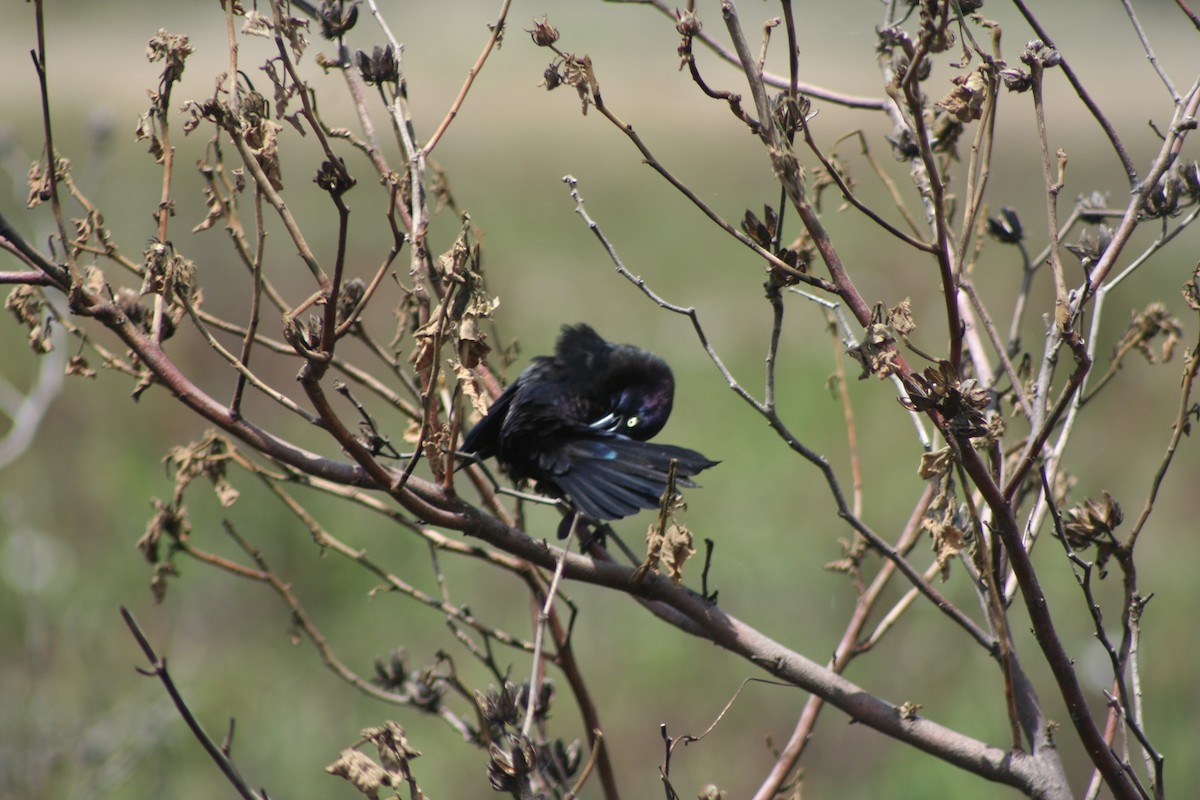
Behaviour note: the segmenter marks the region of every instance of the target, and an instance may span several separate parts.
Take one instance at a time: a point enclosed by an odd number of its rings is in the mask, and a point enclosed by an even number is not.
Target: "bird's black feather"
[[[673,407],[674,379],[664,360],[635,346],[609,344],[587,325],[564,326],[553,356],[539,356],[495,402],[486,415],[465,437],[462,449],[481,458],[495,457],[514,479],[535,479],[543,490],[555,496],[566,496],[577,509],[596,520],[614,520],[659,506],[672,460],[677,461],[677,485],[692,487],[691,476],[718,463],[693,450],[646,441],[661,430]]]

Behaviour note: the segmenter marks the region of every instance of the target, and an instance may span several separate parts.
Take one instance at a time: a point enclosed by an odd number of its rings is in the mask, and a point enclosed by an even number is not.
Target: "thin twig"
[[[529,684],[528,701],[525,718],[523,722],[521,732],[524,737],[528,737],[531,732],[537,706],[543,672],[542,657],[546,625],[562,579],[563,569],[568,551],[581,518],[580,514],[575,512],[560,551],[551,582],[545,592],[545,599],[536,619],[532,658],[531,676]]]
[[[259,322],[263,284],[262,266],[265,247],[266,232],[264,226],[261,191],[256,187],[254,201],[256,232],[255,239],[256,245],[251,267],[251,300],[248,319],[240,353],[237,361],[248,369]],[[239,371],[230,405],[231,413],[241,415],[241,400],[248,377]]]
[[[72,287],[78,285],[81,279],[79,271],[72,249],[68,244],[69,238],[58,190],[57,156],[54,148],[50,106],[46,57],[44,11],[44,0],[34,0],[37,37],[37,49],[30,52],[38,76],[47,167],[45,179],[53,214],[61,241],[63,245]]]
[[[231,365],[237,373],[239,381],[247,381],[262,393],[289,411],[301,417],[310,424],[318,424],[318,418],[310,412],[302,408],[294,401],[282,392],[265,383],[239,358],[218,342],[209,330],[192,302],[184,298],[183,304],[195,326],[210,347]],[[235,406],[233,401],[240,401],[240,393],[236,393],[230,405],[231,414],[240,416],[240,402]]]
[[[1127,713],[1131,704],[1126,678],[1129,648],[1132,637],[1127,635],[1120,648],[1114,645],[1108,635],[1103,622],[1102,612],[1092,587],[1093,564],[1087,562],[1076,553],[1068,539],[1061,516],[1053,500],[1045,468],[1041,472],[1042,489],[1054,524],[1056,537],[1062,545],[1091,617],[1095,636],[1109,658],[1117,694],[1116,698],[1110,698],[1110,706],[1118,717],[1124,720],[1128,728],[1141,745],[1148,760],[1157,761],[1161,766],[1162,758],[1152,746],[1140,726]],[[1127,575],[1126,585],[1128,610],[1125,617],[1138,615],[1134,608],[1140,605],[1132,575]],[[1140,792],[1145,795],[1139,781],[1130,774]],[[1161,770],[1156,775],[1156,784],[1161,787]]]
[[[1102,286],[1137,226],[1141,223],[1146,201],[1164,175],[1177,158],[1189,132],[1195,128],[1197,111],[1200,106],[1200,77],[1192,85],[1176,107],[1162,144],[1150,168],[1132,193],[1124,214],[1113,233],[1111,242],[1089,273],[1085,282],[1074,298],[1072,314]]]
[[[914,249],[930,253],[935,252],[935,245],[913,237],[894,226],[858,198],[846,182],[840,171],[824,154],[816,143],[807,120],[801,120],[801,126],[806,144],[822,164],[826,172],[835,183],[844,199],[883,229]],[[893,200],[898,202],[898,206],[904,214],[903,206],[895,192],[892,185]],[[866,154],[865,138],[862,142]],[[879,170],[876,174],[886,174]],[[873,162],[868,153],[867,158]]]
[[[789,291],[821,306],[831,312],[840,325],[842,332],[842,341],[844,348],[848,350],[858,346],[859,342],[847,320],[841,304],[817,296],[790,286]],[[909,418],[913,423],[923,451],[932,451],[933,443],[921,415],[912,408],[908,393],[901,378],[894,373],[887,377],[896,388],[897,396],[908,411]]]
[[[1059,65],[1079,98],[1084,104],[1105,133],[1109,140],[1113,150],[1119,159],[1132,187],[1136,186],[1138,180],[1136,169],[1132,160],[1115,129],[1086,90],[1064,54],[1059,49]],[[1027,22],[1033,29],[1046,47],[1058,49],[1047,32],[1022,0],[1013,0],[1014,4]]]
[[[1195,348],[1184,354],[1184,367],[1179,394],[1178,410],[1172,426],[1172,433],[1161,462],[1155,474],[1144,505],[1138,517],[1121,546],[1124,550],[1132,552],[1153,510],[1157,497],[1183,436],[1189,433],[1192,425],[1190,418],[1197,415],[1197,407],[1191,400],[1191,393],[1200,369],[1200,340]]]
[[[448,110],[443,120],[421,149],[421,155],[427,157],[433,150],[457,115],[469,91],[491,52],[504,33],[506,26],[506,18],[512,0],[503,0],[500,11],[495,22],[490,25],[491,33],[482,51],[470,69],[458,94]]]
[[[1031,66],[1032,92],[1037,130],[1042,158],[1043,177],[1047,192],[1046,207],[1050,240],[1049,251],[1049,262],[1054,280],[1055,294],[1055,324],[1064,328],[1070,321],[1065,278],[1058,245],[1057,197],[1064,185],[1064,174],[1067,161],[1066,155],[1061,149],[1057,150],[1058,169],[1057,180],[1052,172],[1051,155],[1047,138],[1043,94],[1043,84],[1044,68],[1040,60],[1034,59]]]
[[[771,266],[798,281],[829,291],[834,291],[834,287],[825,280],[798,270],[764,248],[739,229],[728,222],[690,188],[669,171],[653,154],[632,127],[614,114],[604,103],[599,95],[594,95],[596,108],[628,137],[642,155],[646,164],[657,172],[712,221],[728,234],[753,251]]]
[[[137,668],[140,674],[159,678],[180,715],[208,754],[240,796],[246,800],[265,800],[265,794],[261,795],[250,788],[228,755],[228,748],[221,747],[208,736],[180,693],[169,673],[166,660],[158,655],[130,611],[122,605],[119,612],[150,664],[149,669]]]
[[[858,595],[854,611],[827,667],[836,672],[843,672],[855,657],[870,648],[874,635],[864,642],[861,638],[861,634],[882,593],[898,569],[893,561],[884,561],[869,587]],[[756,792],[753,800],[773,800],[796,767],[809,743],[825,701],[816,694],[808,699],[788,742],[781,751],[767,776]],[[920,523],[933,496],[933,484],[927,484],[895,546],[898,552],[907,554],[919,538],[921,531]],[[915,588],[908,593],[914,598],[919,594]],[[877,628],[876,635],[881,638],[884,633]],[[901,610],[893,609],[893,614],[898,617]]]
[[[1160,64],[1139,21],[1129,0],[1121,0],[1122,5],[1141,43],[1147,58],[1170,94],[1172,100],[1176,103],[1180,103],[1180,97],[1172,82]]]

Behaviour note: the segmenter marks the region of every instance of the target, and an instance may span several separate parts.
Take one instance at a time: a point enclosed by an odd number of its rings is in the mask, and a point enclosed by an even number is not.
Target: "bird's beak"
[[[610,432],[615,432],[620,422],[614,413],[610,413],[590,424],[589,427],[596,430],[604,430]]]

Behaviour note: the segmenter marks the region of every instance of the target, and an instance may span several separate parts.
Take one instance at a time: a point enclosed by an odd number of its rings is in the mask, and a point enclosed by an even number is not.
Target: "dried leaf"
[[[150,587],[155,604],[161,604],[165,598],[168,586],[167,579],[170,577],[176,577],[178,573],[173,564],[169,562],[161,562],[156,564],[152,574]]]
[[[956,76],[952,81],[954,86],[950,93],[936,104],[960,122],[964,123],[978,120],[981,116],[987,92],[987,81],[984,71],[986,67],[981,67],[965,75]]]
[[[273,34],[273,24],[269,18],[257,10],[249,10],[246,14],[245,21],[241,29],[242,34],[266,38],[272,38]]]
[[[69,358],[65,371],[65,375],[70,376],[76,376],[90,378],[95,378],[97,373],[89,367],[87,360],[82,356],[76,355]]]
[[[1157,363],[1158,357],[1149,344],[1157,337],[1162,337],[1161,357],[1164,362],[1170,360],[1183,332],[1181,324],[1175,317],[1171,316],[1164,305],[1156,302],[1149,305],[1142,313],[1136,314],[1117,346],[1118,353],[1123,353],[1134,348],[1143,355],[1149,363]]]
[[[922,454],[921,460],[918,472],[922,479],[929,480],[948,475],[952,465],[951,451],[947,446],[938,450]]]
[[[327,773],[345,779],[359,792],[372,800],[378,798],[380,790],[391,786],[390,778],[387,772],[366,755],[354,749],[344,749],[334,763],[324,768]]]
[[[667,528],[661,550],[662,562],[668,576],[677,585],[681,583],[683,576],[683,566],[696,552],[691,532],[686,527],[673,522]]]
[[[1182,291],[1185,301],[1191,310],[1196,311],[1200,311],[1200,263],[1199,261],[1191,277],[1184,285]]]
[[[155,497],[151,503],[156,512],[149,521],[143,535],[135,545],[147,562],[154,566],[151,584],[151,591],[156,603],[161,603],[165,596],[167,588],[167,578],[178,575],[170,558],[177,547],[187,540],[191,530],[186,507],[165,503]],[[160,546],[165,536],[169,544],[167,553],[163,554]]]
[[[25,284],[15,286],[8,296],[5,303],[5,308],[13,313],[19,323],[28,329],[28,341],[33,351],[39,355],[47,353],[52,349],[51,332],[51,316],[45,312],[46,302],[44,294],[40,288]]]
[[[257,147],[252,148],[257,161],[261,166],[271,185],[277,191],[283,190],[283,185],[281,175],[281,168],[278,149],[278,134],[282,126],[264,117],[260,122],[255,140],[259,143]],[[251,141],[252,136],[246,135],[247,143]]]
[[[936,555],[936,560],[941,572],[942,581],[949,579],[950,562],[964,549],[966,536],[962,529],[954,525],[939,525],[932,531],[934,540],[933,544]]]
[[[873,373],[882,379],[894,373],[896,353],[894,346],[896,340],[889,325],[884,320],[883,304],[877,304],[873,311],[871,319],[866,327],[862,341],[858,345],[848,348],[848,354],[862,366],[861,381]]]
[[[168,471],[175,474],[175,504],[181,502],[184,492],[193,480],[201,476],[206,477],[212,482],[219,501],[225,507],[232,505],[239,498],[239,492],[226,479],[226,467],[234,448],[228,439],[214,429],[209,429],[200,440],[172,449],[163,460],[168,466]]]
[[[424,456],[435,478],[440,481],[446,476],[444,453],[449,449],[449,426],[443,423],[434,430],[430,431],[426,437],[423,447]]]
[[[560,83],[575,87],[581,100],[582,112],[585,116],[593,96],[599,93],[598,83],[595,78],[591,59],[588,55],[578,58],[572,54],[566,54],[558,67],[554,68],[555,78],[552,84],[548,73],[546,81],[547,88],[553,88]]]
[[[827,563],[823,566],[823,570],[845,574],[852,574],[856,572],[858,568],[857,560],[849,557],[845,557]]]
[[[383,767],[391,771],[403,770],[407,772],[407,761],[417,758],[421,755],[410,743],[402,726],[393,721],[387,721],[383,725],[362,730],[362,737],[374,743],[378,749]]]
[[[481,416],[486,415],[488,408],[487,393],[481,378],[473,370],[469,369],[456,359],[452,359],[448,362],[456,375],[461,389],[470,402],[475,411]]]
[[[888,312],[887,323],[901,338],[909,336],[917,327],[912,314],[911,297],[907,297]]]
[[[437,257],[436,262],[439,271],[444,278],[458,282],[465,281],[465,268],[469,262],[472,248],[469,241],[470,227],[470,218],[464,214],[462,227],[450,249]]]
[[[226,210],[225,204],[211,185],[204,188],[203,192],[206,203],[206,215],[204,219],[192,228],[192,233],[197,233],[212,228],[216,222],[225,216]],[[199,166],[202,173],[211,172],[211,167],[206,163],[202,161]]]

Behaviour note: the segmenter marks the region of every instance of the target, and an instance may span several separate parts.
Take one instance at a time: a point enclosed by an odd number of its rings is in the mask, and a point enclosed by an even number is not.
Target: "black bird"
[[[495,457],[513,479],[535,479],[543,491],[554,496],[566,496],[577,510],[597,521],[613,520],[659,506],[672,460],[677,460],[677,485],[692,488],[691,476],[718,463],[693,450],[646,441],[663,429],[673,406],[674,382],[670,368],[660,357],[631,345],[607,343],[586,323],[563,327],[553,355],[536,357],[465,437],[462,450],[482,458]]]

